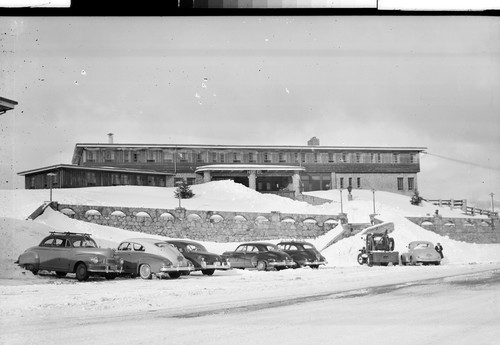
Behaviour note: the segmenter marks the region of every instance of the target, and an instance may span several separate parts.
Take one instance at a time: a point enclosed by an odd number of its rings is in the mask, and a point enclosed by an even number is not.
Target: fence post
[[[442,199],[438,199],[438,206],[441,207],[442,205]]]
[[[451,211],[454,207],[454,204],[455,200],[454,199],[450,199],[450,209]]]
[[[463,199],[462,210],[463,211],[467,214],[467,199]]]

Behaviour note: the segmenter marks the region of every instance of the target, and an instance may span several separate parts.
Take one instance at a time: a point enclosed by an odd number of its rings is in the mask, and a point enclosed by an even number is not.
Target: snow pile
[[[13,263],[26,248],[37,244],[50,231],[66,231],[90,233],[101,247],[115,247],[124,239],[138,236],[135,232],[74,220],[49,208],[34,221],[24,220],[47,199],[48,190],[0,190],[0,234],[4,240],[0,242],[0,263],[2,267],[0,277],[7,278],[18,278],[23,276],[22,271]],[[191,199],[182,199],[182,206],[188,209],[199,210],[215,210],[262,212],[279,211],[283,213],[322,214],[338,214],[342,208],[352,223],[369,223],[369,214],[373,214],[373,193],[367,190],[356,190],[352,192],[353,200],[348,201],[346,192],[344,192],[341,206],[339,190],[311,192],[305,194],[333,200],[320,206],[315,206],[302,202],[267,194],[262,194],[231,181],[216,181],[190,187],[196,195]],[[443,264],[500,262],[500,244],[472,244],[452,240],[421,228],[406,219],[405,216],[423,216],[432,215],[437,208],[444,217],[465,217],[460,210],[440,207],[425,203],[421,206],[412,206],[407,196],[385,192],[376,192],[375,208],[377,218],[385,222],[394,222],[395,230],[391,235],[395,239],[397,251],[404,252],[408,243],[414,240],[426,240],[443,245],[445,257]],[[174,196],[174,188],[127,186],[103,187],[53,190],[53,199],[60,203],[133,207],[174,208],[178,206],[178,200]],[[340,241],[324,250],[323,254],[328,260],[330,266],[349,266],[358,265],[356,259],[359,249],[363,247],[362,234],[358,235]],[[340,225],[325,235],[310,241],[319,249],[323,248],[343,230]],[[238,243],[226,243],[204,242],[208,250],[217,253],[235,249]],[[141,234],[146,237],[163,238],[160,236]],[[276,243],[281,239],[270,241]]]

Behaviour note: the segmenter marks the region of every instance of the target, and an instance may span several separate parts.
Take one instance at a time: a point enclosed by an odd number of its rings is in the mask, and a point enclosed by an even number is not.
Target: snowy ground
[[[49,209],[35,221],[25,221],[26,217],[49,197],[47,190],[0,190],[0,330],[0,344],[85,344],[95,342],[102,344],[191,344],[198,342],[213,344],[289,343],[344,344],[496,344],[500,334],[500,244],[471,244],[451,240],[422,229],[403,217],[434,214],[435,205],[411,206],[408,197],[382,192],[376,192],[376,210],[381,220],[394,222],[396,230],[392,234],[396,241],[396,250],[402,251],[409,241],[418,239],[441,243],[444,247],[445,258],[441,266],[410,266],[376,267],[358,266],[355,256],[363,243],[359,235],[347,238],[323,251],[330,264],[318,270],[302,269],[268,272],[232,270],[207,277],[197,273],[175,280],[117,279],[111,282],[96,277],[79,284],[72,274],[63,279],[50,275],[34,276],[13,264],[21,252],[40,241],[52,229],[90,232],[101,247],[114,247],[119,241],[138,234],[114,228],[75,221]],[[302,213],[337,214],[340,210],[339,191],[328,191],[309,193],[333,201],[320,207],[270,195],[263,195],[228,181],[219,181],[193,187],[195,198],[181,201],[187,209],[298,212]],[[64,203],[175,208],[178,204],[171,188],[137,187],[118,187],[54,190],[54,200]],[[354,201],[343,200],[343,208],[352,222],[369,222],[368,214],[373,213],[372,195],[370,191],[354,190]],[[220,243],[206,242],[208,250],[219,253],[235,247],[238,243]],[[339,231],[334,230],[312,242],[321,249]],[[459,211],[439,207],[442,216],[463,216]]]

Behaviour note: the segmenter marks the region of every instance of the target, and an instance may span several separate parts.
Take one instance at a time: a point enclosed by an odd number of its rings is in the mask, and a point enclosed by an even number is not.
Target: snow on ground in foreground
[[[27,248],[38,243],[51,230],[81,232],[91,233],[100,246],[114,248],[121,241],[130,237],[136,237],[138,233],[74,220],[50,209],[34,221],[25,221],[26,217],[47,199],[48,190],[0,190],[0,233],[6,240],[2,242],[0,249],[0,262],[5,269],[1,270],[0,276],[6,278],[22,276],[19,270],[12,266],[18,255]],[[460,210],[437,206],[425,203],[421,206],[412,206],[407,196],[385,192],[375,192],[375,209],[379,219],[395,223],[395,230],[391,235],[395,239],[397,251],[403,252],[407,243],[413,240],[428,240],[434,243],[439,242],[443,245],[445,257],[443,264],[452,263],[473,263],[500,262],[500,244],[473,244],[452,240],[423,229],[404,218],[406,216],[421,216],[432,215],[437,208],[442,216],[464,217]],[[311,192],[305,194],[332,200],[332,202],[317,206],[273,195],[262,194],[231,181],[215,181],[209,183],[191,186],[195,196],[191,199],[182,199],[182,206],[188,209],[266,212],[275,211],[286,213],[339,214],[341,208],[338,190]],[[75,204],[169,208],[178,207],[178,200],[174,196],[174,188],[141,187],[135,186],[84,188],[72,189],[53,189],[53,199],[61,203]],[[357,265],[356,258],[358,250],[364,245],[360,235],[344,239],[324,250],[323,254],[327,259],[330,266],[350,266]],[[347,201],[347,192],[343,193],[342,209],[348,216],[350,222],[369,222],[369,214],[373,213],[373,193],[367,190],[353,190],[353,201]],[[342,230],[338,226],[323,236],[310,240],[318,249],[322,248]],[[238,243],[225,243],[203,242],[209,251],[217,253],[234,249]],[[141,234],[141,236],[162,238],[160,236]],[[276,239],[270,242],[276,243],[281,239]]]

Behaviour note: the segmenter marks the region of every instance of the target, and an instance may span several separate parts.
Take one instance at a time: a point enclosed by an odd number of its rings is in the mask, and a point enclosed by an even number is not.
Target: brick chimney
[[[109,144],[113,144],[113,133],[109,133],[107,134],[108,136],[108,142]]]
[[[312,137],[307,143],[308,146],[319,146],[320,144],[319,139],[315,137]]]

